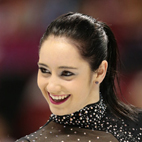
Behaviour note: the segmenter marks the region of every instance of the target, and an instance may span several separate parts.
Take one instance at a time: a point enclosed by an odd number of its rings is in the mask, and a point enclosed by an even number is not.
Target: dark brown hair
[[[66,14],[62,15],[56,19],[48,26],[46,31],[41,39],[40,43],[40,47],[41,47],[43,42],[51,35],[57,36],[63,36],[69,38],[77,43],[81,46],[77,46],[78,50],[84,60],[88,61],[88,62],[92,71],[94,71],[98,69],[100,65],[103,60],[107,60],[108,64],[108,69],[105,77],[103,81],[100,85],[100,91],[106,104],[108,107],[116,116],[121,117],[126,117],[134,120],[136,115],[135,116],[136,112],[132,107],[127,105],[123,103],[118,99],[116,94],[115,79],[118,80],[118,76],[116,71],[118,59],[118,50],[116,41],[114,35],[111,30],[105,23],[98,21],[90,16],[84,14],[71,12]]]

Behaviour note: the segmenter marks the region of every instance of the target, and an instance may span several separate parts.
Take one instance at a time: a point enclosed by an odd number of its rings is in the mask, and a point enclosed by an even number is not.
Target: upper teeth
[[[58,96],[54,96],[51,94],[50,93],[50,97],[55,100],[59,100],[64,99],[68,97],[68,95]]]

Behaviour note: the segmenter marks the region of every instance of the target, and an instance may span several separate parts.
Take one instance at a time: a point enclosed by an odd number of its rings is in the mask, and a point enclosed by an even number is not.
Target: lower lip
[[[65,102],[69,99],[70,95],[66,98],[58,102],[53,100],[49,94],[50,93],[48,93],[50,101],[52,104],[59,105]]]

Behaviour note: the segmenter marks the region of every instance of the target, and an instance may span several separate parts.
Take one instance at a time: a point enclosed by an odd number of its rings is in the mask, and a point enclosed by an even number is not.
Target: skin
[[[99,84],[101,83],[105,76],[107,68],[107,62],[103,61],[98,70],[94,72],[92,72],[88,63],[88,62],[83,59],[80,55],[75,45],[72,40],[65,37],[59,37],[49,36],[44,42],[41,47],[39,55],[39,60],[38,64],[39,68],[38,75],[38,85],[43,95],[47,101],[49,105],[51,112],[57,115],[63,115],[70,114],[80,109],[89,104],[94,103],[99,101]],[[65,96],[70,95],[68,99],[63,103],[57,105],[52,103],[49,98],[49,94],[53,95],[54,96]],[[94,82],[98,81],[99,83],[97,84]]]

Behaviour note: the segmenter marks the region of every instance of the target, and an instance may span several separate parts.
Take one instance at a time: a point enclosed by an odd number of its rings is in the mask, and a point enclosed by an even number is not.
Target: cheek
[[[84,93],[86,94],[88,89],[89,84],[87,80],[83,80],[80,79],[73,81],[70,83],[66,84],[68,87],[68,89],[69,87],[73,94],[74,93],[77,95],[74,97],[80,97],[81,94],[81,96],[85,94]]]
[[[37,84],[42,94],[45,98],[46,99],[47,99],[46,96],[47,98],[46,93],[46,88],[45,90],[46,86],[46,80],[39,74],[41,73],[38,73],[37,80]]]
[[[38,71],[37,80],[37,84],[40,90],[42,90],[42,89],[44,85],[44,81],[39,72]]]

